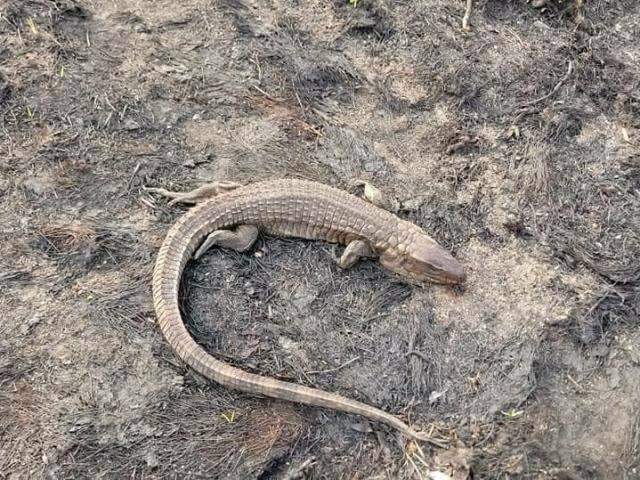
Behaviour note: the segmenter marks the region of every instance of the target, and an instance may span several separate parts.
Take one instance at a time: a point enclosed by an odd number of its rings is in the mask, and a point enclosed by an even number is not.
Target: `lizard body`
[[[390,425],[411,438],[425,440],[425,437],[394,416],[377,408],[336,394],[243,371],[216,359],[195,342],[186,329],[179,310],[179,286],[185,266],[194,255],[197,259],[211,244],[243,251],[249,248],[260,231],[279,236],[323,240],[348,246],[339,263],[346,268],[363,256],[378,257],[383,266],[414,282],[461,283],[466,278],[462,266],[419,227],[344,191],[318,183],[300,180],[275,180],[241,186],[236,184],[226,183],[198,189],[199,195],[172,193],[162,189],[149,189],[185,202],[198,203],[171,227],[158,254],[153,276],[153,299],[160,329],[176,354],[189,366],[207,378],[230,388],[274,398],[356,414]]]

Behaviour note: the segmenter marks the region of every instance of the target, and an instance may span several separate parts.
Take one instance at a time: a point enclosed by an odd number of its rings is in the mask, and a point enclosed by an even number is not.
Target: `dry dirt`
[[[0,0],[0,475],[2,479],[50,478],[401,479],[456,478],[640,479],[640,6],[637,0],[547,1],[544,9],[522,0],[475,0],[467,32],[460,28],[466,2],[454,0],[391,1],[207,0]],[[176,360],[155,325],[150,296],[150,273],[162,236],[181,211],[142,191],[145,185],[187,190],[208,180],[252,181],[280,177],[308,178],[346,188],[352,178],[368,179],[401,202],[400,215],[421,225],[466,264],[470,275],[465,289],[409,287],[369,261],[343,272],[332,261],[329,247],[320,243],[264,237],[248,255],[214,250],[188,268],[184,284],[184,310],[192,333],[211,353],[245,369],[342,393],[393,412],[435,437],[442,446],[406,444],[395,432],[352,416],[239,394],[200,379]]]

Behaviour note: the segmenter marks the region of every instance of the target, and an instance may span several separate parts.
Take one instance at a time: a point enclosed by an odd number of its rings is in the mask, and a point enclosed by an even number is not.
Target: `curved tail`
[[[429,440],[424,435],[416,432],[398,418],[375,407],[333,393],[246,372],[216,359],[205,351],[190,335],[180,315],[178,294],[181,278],[186,264],[205,237],[214,230],[236,223],[230,215],[206,202],[195,207],[178,220],[169,231],[158,255],[153,274],[153,293],[154,305],[160,329],[177,356],[201,375],[224,386],[246,392],[308,405],[327,408],[343,412],[361,415],[369,419],[387,424],[410,438],[418,440]]]

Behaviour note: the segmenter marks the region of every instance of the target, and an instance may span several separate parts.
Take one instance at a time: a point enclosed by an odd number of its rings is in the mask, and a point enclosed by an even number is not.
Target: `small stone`
[[[136,130],[140,128],[140,126],[135,120],[128,118],[123,123],[123,128],[126,130],[131,131]]]
[[[621,379],[620,371],[616,368],[607,368],[606,371],[608,378],[608,383],[610,388],[613,389],[617,388],[620,385]]]
[[[31,331],[41,320],[40,316],[36,315],[33,315],[27,322],[21,326],[20,330],[23,335],[28,335]]]
[[[41,195],[47,192],[54,190],[54,186],[51,179],[45,175],[41,177],[30,177],[26,179],[22,182],[22,186],[26,189],[37,195]]]
[[[146,456],[145,457],[145,461],[148,467],[152,469],[157,468],[160,464],[159,460],[155,452],[147,452]]]
[[[363,167],[365,171],[371,173],[383,171],[385,170],[385,166],[384,162],[378,159],[374,159],[368,161],[364,163]]]
[[[309,306],[317,297],[317,292],[310,289],[302,288],[298,288],[291,298],[291,303],[299,309],[303,309]]]
[[[424,196],[416,196],[418,197],[413,197],[403,201],[402,204],[402,210],[410,212],[418,211],[422,205],[426,202]]]
[[[452,480],[452,477],[442,472],[438,471],[431,471],[427,474],[429,480]]]
[[[446,395],[446,390],[440,391],[435,391],[435,390],[430,393],[429,398],[429,403],[432,405],[436,403],[442,398]]]

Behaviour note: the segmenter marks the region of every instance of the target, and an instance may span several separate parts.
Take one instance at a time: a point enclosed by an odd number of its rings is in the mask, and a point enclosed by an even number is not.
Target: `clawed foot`
[[[259,230],[255,225],[239,225],[233,230],[217,230],[211,233],[195,253],[194,259],[199,259],[207,250],[213,246],[217,246],[241,252],[248,250],[255,242],[258,236]]]
[[[407,437],[415,441],[420,442],[424,442],[429,443],[439,448],[447,448],[447,444],[432,437],[431,435],[424,432],[417,432],[409,427],[408,429],[403,432]]]
[[[355,240],[347,245],[340,257],[337,254],[337,247],[335,244],[332,249],[331,255],[334,261],[343,269],[347,269],[351,267],[361,259],[359,258],[370,258],[375,256],[375,253],[371,247],[365,242],[361,240]]]
[[[233,190],[241,186],[241,184],[233,182],[224,181],[222,182],[212,182],[190,191],[186,192],[174,192],[162,188],[152,187],[143,187],[145,191],[158,194],[173,199],[168,202],[169,206],[179,203],[195,204]]]
[[[396,198],[387,196],[379,189],[365,180],[356,179],[349,182],[350,189],[358,189],[363,187],[363,195],[364,199],[377,206],[391,212],[396,213],[400,210],[400,205]]]

